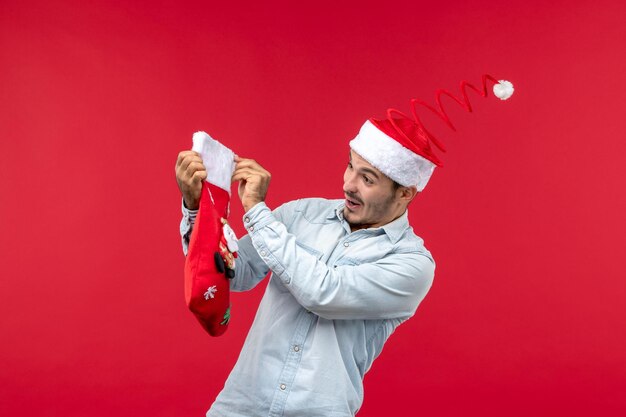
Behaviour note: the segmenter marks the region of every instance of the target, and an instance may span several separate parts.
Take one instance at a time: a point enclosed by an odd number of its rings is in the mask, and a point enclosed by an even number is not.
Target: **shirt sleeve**
[[[329,319],[376,319],[407,318],[412,316],[432,285],[435,267],[434,262],[427,256],[417,252],[392,254],[387,255],[375,262],[331,268],[304,249],[296,244],[296,237],[288,231],[287,226],[271,212],[263,203],[259,203],[244,216],[244,224],[249,234],[252,244],[261,258],[303,307],[321,317]]]
[[[235,276],[231,283],[230,287],[232,291],[246,291],[253,288],[266,277],[270,270],[267,264],[258,253],[253,244],[250,233],[240,238],[238,244],[239,248],[238,257],[236,261]],[[298,201],[285,203],[273,211],[273,216],[283,222],[289,223],[293,219],[294,207]],[[244,224],[249,217],[249,213],[254,213],[259,205],[250,210],[244,216]],[[262,205],[269,211],[263,202]]]

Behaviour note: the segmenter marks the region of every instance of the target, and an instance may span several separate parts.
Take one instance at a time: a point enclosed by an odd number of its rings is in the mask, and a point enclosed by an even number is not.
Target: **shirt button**
[[[285,384],[281,384],[280,387],[281,390],[285,390],[286,389],[286,385]]]
[[[293,348],[295,352],[299,352],[300,351],[300,347],[297,345],[295,345],[294,348]]]
[[[345,242],[343,243],[344,247],[348,247],[349,246],[349,242]]]
[[[248,223],[250,222],[250,218],[246,216],[244,219],[245,222]]]
[[[250,226],[249,229],[250,231],[254,231],[254,226]]]
[[[262,250],[260,253],[261,256],[263,257],[267,256],[265,255],[267,254],[265,250]]]

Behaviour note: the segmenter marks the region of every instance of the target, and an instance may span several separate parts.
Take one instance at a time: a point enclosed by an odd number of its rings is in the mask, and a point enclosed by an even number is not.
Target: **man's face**
[[[382,226],[392,221],[404,213],[406,206],[398,197],[398,191],[394,186],[393,181],[371,165],[355,152],[350,151],[350,160],[344,174],[344,182],[343,189],[346,200],[343,215],[353,231],[366,228]]]

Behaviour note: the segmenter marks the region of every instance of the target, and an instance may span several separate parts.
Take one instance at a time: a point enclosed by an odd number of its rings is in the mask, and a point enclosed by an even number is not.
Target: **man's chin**
[[[354,231],[367,228],[369,227],[369,225],[363,222],[362,219],[357,216],[356,216],[349,212],[344,212],[344,219],[348,224],[349,225],[351,230]]]
[[[360,220],[358,215],[346,207],[343,211],[343,216],[346,221],[351,225],[356,225],[360,224]]]

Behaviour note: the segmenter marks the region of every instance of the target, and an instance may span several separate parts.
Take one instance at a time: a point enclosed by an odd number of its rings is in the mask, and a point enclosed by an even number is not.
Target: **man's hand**
[[[182,194],[185,206],[189,209],[194,210],[198,210],[202,189],[202,180],[207,179],[207,174],[206,169],[202,162],[200,155],[196,152],[188,150],[180,152],[178,156],[175,169],[178,186]]]
[[[246,159],[235,156],[236,167],[232,177],[232,181],[240,181],[238,188],[238,193],[245,211],[246,212],[260,202],[265,200],[271,178],[271,174],[255,161],[251,159]]]

